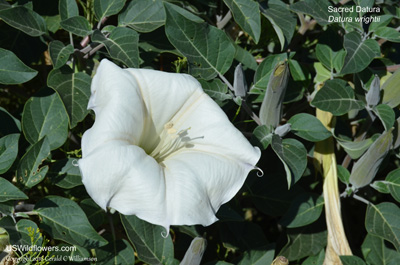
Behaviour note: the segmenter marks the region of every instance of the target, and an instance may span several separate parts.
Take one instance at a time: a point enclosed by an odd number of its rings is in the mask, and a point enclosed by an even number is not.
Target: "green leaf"
[[[301,142],[294,139],[287,139],[281,140],[279,136],[275,135],[272,138],[272,142],[271,146],[282,162],[284,166],[286,173],[288,188],[295,184],[301,177],[304,172],[307,165],[307,151]]]
[[[360,33],[353,31],[354,32],[347,33],[344,37],[344,47],[347,53],[345,59],[341,74],[346,74],[359,72],[365,69],[371,62],[374,58],[380,56],[380,47],[376,40],[370,39],[362,39]]]
[[[399,203],[400,201],[400,169],[396,169],[396,170],[391,171],[387,176],[385,180],[385,184],[387,185],[390,192],[394,199],[395,198]]]
[[[364,108],[364,102],[354,99],[354,93],[352,87],[348,86],[346,81],[337,79],[326,81],[324,86],[317,92],[311,104],[322,110],[330,112],[336,116],[342,115],[353,109],[357,110]]]
[[[28,199],[28,195],[27,197],[26,194],[21,191],[11,183],[5,179],[0,177],[0,202],[3,202],[11,200],[23,200]]]
[[[288,243],[284,246],[279,255],[286,257],[290,261],[297,260],[311,255],[315,255],[319,253],[321,249],[325,247],[327,240],[327,231],[322,229],[316,229],[316,225],[315,224],[307,226],[301,228],[287,229]]]
[[[198,80],[202,86],[203,90],[211,97],[215,100],[219,101],[223,101],[228,99],[232,99],[232,95],[228,93],[228,89],[226,84],[224,83],[219,79],[214,79],[210,81],[208,81],[200,79],[201,80]]]
[[[297,20],[289,10],[288,6],[279,0],[271,0],[266,3],[266,7],[262,2],[260,8],[262,14],[269,20],[273,27],[277,35],[280,42],[282,51],[288,46],[292,38],[297,22]]]
[[[55,33],[60,29],[60,23],[61,19],[60,15],[55,15],[53,16],[43,16],[45,20],[48,31],[49,31],[54,34]]]
[[[255,43],[258,43],[260,37],[261,31],[261,22],[259,8],[259,4],[252,0],[224,0],[224,3],[228,6],[231,11],[233,15],[234,19],[238,25],[254,39]]]
[[[170,234],[165,238],[161,235],[166,233],[165,228],[151,224],[141,220],[135,216],[128,216],[120,215],[122,223],[124,227],[128,237],[134,246],[137,252],[139,259],[151,265],[160,264],[165,264],[166,260],[173,259],[174,253],[174,248]]]
[[[83,37],[90,35],[92,31],[91,27],[87,19],[81,16],[74,16],[61,21],[60,26],[67,31],[78,36]]]
[[[16,225],[14,221],[11,216],[6,216],[0,219],[0,227],[6,230],[7,233],[9,237],[9,243],[15,245],[20,243],[21,237],[20,233],[17,230]]]
[[[103,43],[105,45],[108,52],[112,58],[119,61],[123,63],[128,67],[133,68],[139,67],[139,51],[138,47],[139,35],[136,31],[128,28],[116,27],[112,31],[109,37],[105,37],[99,30],[94,31],[92,37],[92,41],[97,42]]]
[[[350,172],[344,167],[340,165],[337,165],[337,169],[338,177],[342,183],[346,184],[346,185],[350,183],[349,181],[350,177]]]
[[[383,91],[383,95],[382,104],[386,104],[393,108],[398,106],[400,103],[400,86],[398,85],[400,81],[400,69],[399,69],[394,73],[386,80],[382,86],[381,90]]]
[[[88,198],[88,199],[83,200],[80,205],[82,209],[83,209],[87,216],[89,221],[94,228],[98,228],[99,227],[103,224],[106,217],[106,212],[95,203],[92,199]]]
[[[365,262],[360,258],[356,256],[340,256],[340,260],[341,260],[343,265],[365,265]]]
[[[381,104],[372,109],[382,122],[386,131],[390,130],[393,126],[395,121],[395,114],[392,108],[389,106],[385,104]]]
[[[274,128],[278,127],[281,120],[282,114],[283,101],[288,83],[290,72],[289,74],[289,69],[288,64],[289,63],[286,62],[277,64],[274,70],[271,74],[267,87],[264,98],[260,107],[260,115],[259,113],[260,120],[263,125],[271,126]]]
[[[49,88],[45,88],[28,100],[25,104],[22,116],[22,128],[26,139],[32,144],[34,144],[46,136],[50,146],[50,150],[54,150],[63,145],[67,138],[68,134],[68,116],[57,93],[53,90]]]
[[[331,3],[327,0],[303,0],[290,5],[290,9],[295,12],[298,12],[308,14],[315,18],[320,25],[326,25],[332,23],[331,20],[340,16],[337,12],[329,12],[329,7],[332,7]],[[330,18],[330,16],[332,17],[334,18]]]
[[[95,0],[94,3],[94,11],[97,18],[100,21],[102,18],[117,14],[121,11],[125,4],[126,0]]]
[[[59,69],[54,69],[49,73],[47,83],[50,87],[56,90],[60,97],[63,102],[64,106],[68,113],[69,119],[70,128],[74,128],[76,124],[84,119],[88,113],[87,106],[89,100],[90,94],[90,90],[91,78],[86,74],[82,72],[74,73],[70,68],[65,66]]]
[[[258,66],[256,61],[253,55],[248,51],[244,49],[238,45],[235,45],[236,51],[234,59],[238,61],[243,64],[243,66],[255,71],[256,70]]]
[[[396,29],[389,27],[383,27],[378,29],[374,32],[375,36],[379,37],[379,38],[387,40],[391,42],[400,42],[400,31],[399,33]]]
[[[69,43],[66,47],[61,41],[56,40],[51,42],[50,41],[49,48],[50,58],[51,58],[54,68],[57,69],[65,65],[68,60],[70,55],[73,54],[74,50],[73,46]]]
[[[385,132],[371,145],[368,150],[353,166],[351,173],[350,179],[350,183],[357,189],[367,185],[371,183],[379,169],[380,166],[383,160],[386,156],[390,149],[392,145],[392,129]]]
[[[314,82],[319,83],[324,83],[325,81],[330,79],[332,75],[331,71],[330,71],[325,67],[324,67],[322,63],[318,62],[315,62],[314,65],[314,67],[316,71],[316,75],[314,78]]]
[[[57,196],[49,196],[40,200],[35,206],[35,210],[42,220],[40,227],[50,234],[52,238],[64,241],[73,245],[75,244],[87,248],[98,248],[107,244],[107,241],[96,232],[90,224],[84,212],[76,203],[69,199]]]
[[[219,74],[222,75],[230,68],[235,54],[235,49],[230,40],[224,32],[206,23],[198,23],[189,19],[180,13],[178,7],[165,2],[165,7],[167,16],[165,29],[167,37],[170,41],[182,54],[188,58],[189,65],[189,69],[192,75],[199,76],[206,80],[212,79]]]
[[[135,254],[133,249],[127,240],[121,239],[123,240],[119,240],[111,242],[107,245],[100,248],[96,249],[97,262],[103,265],[130,265],[135,263]]]
[[[70,189],[78,186],[83,184],[82,183],[80,171],[78,166],[73,164],[78,160],[78,159],[70,158],[59,160],[51,166],[49,171],[48,176],[53,183],[58,186],[65,189]]]
[[[37,71],[30,68],[23,63],[13,52],[0,48],[0,84],[8,84],[6,85],[25,83],[33,78],[37,75]]]
[[[301,66],[298,61],[291,59],[289,60],[288,60],[290,72],[292,77],[293,81],[306,81],[307,79],[307,78]]]
[[[309,141],[316,142],[321,141],[326,139],[332,135],[315,116],[305,113],[299,113],[290,118],[287,123],[291,124],[291,131],[295,133],[298,136],[304,139]]]
[[[289,209],[286,213],[282,218],[280,222],[283,226],[290,228],[295,228],[305,226],[312,223],[317,220],[320,216],[324,205],[324,201],[323,197],[316,194],[309,194],[305,193],[298,196],[293,200],[291,205]]]
[[[77,5],[76,0],[59,0],[59,11],[61,19],[61,20],[65,20],[69,18],[74,17],[79,15],[79,10]]]
[[[17,171],[17,181],[25,186],[25,187],[30,188],[36,185],[43,180],[48,170],[48,166],[40,167],[43,161],[49,156],[50,152],[50,146],[46,136],[39,141],[30,147],[21,159],[18,166]]]
[[[373,137],[363,140],[355,142],[347,141],[339,139],[336,139],[337,141],[343,148],[349,156],[353,159],[358,159],[371,145],[376,139],[378,137]]]
[[[392,15],[384,14],[386,15],[378,16],[379,19],[376,21],[371,22],[368,29],[370,33],[376,30],[377,29],[387,26],[389,24],[393,17]]]
[[[400,253],[392,249],[388,248],[384,240],[380,237],[369,234],[368,233],[362,245],[362,249],[363,255],[365,259],[368,264],[380,265],[395,264],[400,264]]]
[[[14,162],[17,156],[18,152],[18,143],[20,135],[21,134],[10,134],[0,138],[0,174],[5,174],[3,173],[7,172]]]
[[[377,205],[369,204],[367,210],[365,221],[365,225],[368,232],[369,233],[384,239],[392,243],[399,252],[400,250],[400,224],[399,222],[400,210],[398,206],[392,203],[384,202]]]
[[[309,256],[301,265],[323,265],[324,260],[325,256],[325,252],[323,248],[318,255],[313,256]]]
[[[263,125],[256,127],[256,128],[253,132],[253,138],[254,140],[260,148],[265,149],[270,145],[272,141],[273,131],[272,129],[265,125]]]
[[[242,259],[240,261],[237,265],[246,265],[250,264],[255,265],[260,265],[271,264],[273,260],[275,251],[273,248],[274,247],[270,245],[265,248],[257,249],[253,249],[245,252]]]
[[[330,70],[334,68],[333,62],[335,57],[335,53],[328,45],[322,44],[317,44],[316,49],[316,55],[318,60],[326,67]]]
[[[35,12],[23,6],[18,6],[16,7],[0,10],[0,18],[5,22],[11,26],[31,36],[35,37],[40,36],[46,33],[47,31],[45,20],[41,16]]]
[[[119,26],[127,26],[132,28],[137,31],[142,32],[151,32],[165,24],[165,12],[162,0],[142,0],[140,1],[131,1],[121,14],[119,14],[118,21]]]
[[[371,187],[378,191],[378,192],[387,194],[390,193],[388,185],[387,186],[386,181],[375,181],[369,185],[371,186]]]
[[[38,227],[36,223],[30,220],[24,219],[20,219],[16,225],[17,230],[20,234],[21,238],[19,242],[22,245],[32,246],[32,240],[34,244],[36,247],[42,246],[43,238],[40,233]],[[31,237],[33,234],[33,238]]]

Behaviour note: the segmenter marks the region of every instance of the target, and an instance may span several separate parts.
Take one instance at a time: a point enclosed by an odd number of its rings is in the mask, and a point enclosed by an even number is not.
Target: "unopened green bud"
[[[278,63],[274,70],[271,74],[266,91],[260,110],[260,114],[259,114],[262,125],[272,126],[274,129],[278,126],[281,119],[283,102],[288,82],[289,77],[289,73],[288,62]]]
[[[378,76],[376,75],[370,86],[369,90],[366,95],[366,99],[368,106],[373,107],[374,107],[379,104],[380,98],[380,80]]]
[[[385,132],[371,145],[366,153],[354,164],[349,181],[353,185],[354,189],[357,189],[365,186],[371,183],[375,176],[378,171],[380,165],[392,146],[392,142],[393,138],[392,135],[393,127],[391,129]]]

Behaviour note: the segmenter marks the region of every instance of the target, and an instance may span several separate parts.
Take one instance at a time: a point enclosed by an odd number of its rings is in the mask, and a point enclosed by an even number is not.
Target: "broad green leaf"
[[[400,201],[400,169],[395,169],[397,170],[394,170],[388,174],[385,180],[385,184],[387,185],[390,192],[394,199],[395,198],[399,203]]]
[[[177,6],[165,2],[165,8],[167,16],[165,30],[168,38],[173,45],[184,55],[188,58],[189,64],[189,69],[192,75],[199,76],[206,80],[210,80],[219,74],[222,75],[230,68],[235,54],[235,49],[230,40],[224,32],[216,28],[205,23],[197,23],[178,12]]]
[[[297,260],[311,255],[315,255],[319,253],[321,249],[325,247],[327,240],[327,231],[322,229],[316,229],[316,224],[311,225],[300,228],[289,229],[287,230],[288,242],[283,248],[279,254],[280,255],[286,257],[290,261]]]
[[[135,254],[133,249],[129,242],[124,239],[120,239],[122,240],[112,241],[107,245],[100,248],[96,249],[97,262],[103,265],[130,265],[135,263]]]
[[[368,27],[369,32],[372,32],[380,28],[387,26],[389,24],[393,17],[392,15],[384,14],[386,15],[379,16],[379,20],[378,21],[374,21],[370,23],[369,28]]]
[[[341,260],[343,265],[365,265],[366,263],[360,258],[356,256],[340,256],[340,260]]]
[[[61,20],[65,20],[69,18],[74,17],[79,15],[79,10],[77,5],[76,0],[59,0],[59,11],[61,19]]]
[[[21,241],[21,236],[19,232],[17,230],[16,225],[14,221],[11,216],[5,216],[0,219],[0,227],[6,230],[6,231],[8,235],[9,239],[8,238],[9,243],[15,245],[20,243]]]
[[[293,80],[296,81],[304,81],[307,79],[303,70],[301,66],[298,61],[291,59],[289,60],[288,60],[290,72]]]
[[[271,74],[267,87],[264,98],[260,107],[260,115],[259,113],[260,120],[263,125],[272,126],[274,129],[278,126],[281,120],[283,103],[284,98],[290,74],[289,71],[288,62],[277,64],[274,70]]]
[[[81,16],[74,16],[61,21],[60,26],[67,31],[78,36],[83,37],[90,35],[92,31],[91,27],[87,19]]]
[[[260,65],[258,67],[254,76],[254,82],[253,80],[254,86],[253,84],[254,88],[259,89],[266,90],[267,87],[272,73],[274,70],[276,65],[281,62],[285,61],[286,58],[287,60],[287,55],[288,54],[284,53],[283,54],[273,55],[271,55],[264,59]]]
[[[94,3],[94,11],[97,18],[100,21],[102,18],[117,14],[121,11],[125,4],[126,0],[95,0]]]
[[[395,121],[395,114],[392,108],[389,106],[385,104],[381,104],[372,109],[382,122],[386,131],[390,130],[393,126]]]
[[[25,186],[25,187],[30,188],[36,185],[43,180],[48,170],[48,165],[40,167],[43,161],[49,156],[50,152],[50,146],[46,136],[39,141],[30,147],[21,159],[18,166],[17,171],[17,181]]]
[[[165,12],[162,0],[143,0],[139,1],[133,1],[129,2],[128,6],[119,14],[118,21],[119,26],[127,26],[132,28],[137,31],[142,32],[150,32],[160,27],[165,24]]]
[[[316,71],[316,75],[314,78],[314,82],[319,83],[324,83],[325,81],[330,79],[332,75],[331,71],[330,71],[325,67],[324,67],[322,63],[318,62],[315,62],[314,65],[314,67]]]
[[[0,121],[1,119],[0,128],[0,137],[5,136],[9,134],[20,133],[21,129],[21,125],[19,120],[15,118],[5,109],[1,107],[0,108]]]
[[[73,245],[75,244],[87,248],[98,248],[107,244],[107,241],[96,232],[90,224],[83,210],[73,201],[69,199],[57,196],[49,196],[40,200],[35,206],[35,213],[36,211],[42,220],[40,227],[50,234],[52,238],[64,241]]]
[[[358,159],[371,145],[377,138],[378,137],[373,136],[373,137],[363,140],[355,142],[342,140],[340,139],[336,139],[337,141],[343,148],[349,156],[353,159]]]
[[[17,230],[20,234],[21,238],[19,242],[19,243],[23,245],[32,246],[32,244],[38,246],[38,247],[42,245],[43,239],[43,238],[36,223],[30,220],[24,219],[20,219],[16,225]]]
[[[380,166],[383,160],[386,156],[390,149],[392,145],[392,129],[385,132],[370,146],[368,150],[353,166],[351,173],[350,179],[350,183],[357,189],[367,185],[371,183],[379,169]]]
[[[61,19],[60,15],[55,15],[53,16],[43,16],[45,20],[47,27],[48,31],[54,34],[55,33],[60,29],[60,25]]]
[[[82,72],[75,73],[74,74],[70,68],[65,66],[59,69],[54,69],[49,73],[47,81],[48,86],[56,90],[60,97],[69,116],[69,120],[70,128],[74,128],[78,122],[82,121],[88,113],[87,106],[89,100],[90,94],[90,90],[91,78],[86,74]]]
[[[50,146],[50,150],[54,150],[63,145],[67,138],[68,134],[68,116],[57,93],[53,90],[49,88],[45,88],[28,100],[25,104],[22,116],[22,128],[26,139],[32,144],[34,144],[46,136]]]
[[[333,65],[335,70],[339,73],[343,67],[345,59],[346,53],[347,52],[343,49],[340,50],[336,52],[335,51],[335,55],[333,59]]]
[[[293,201],[289,209],[280,221],[281,225],[290,228],[295,228],[305,226],[312,223],[317,220],[320,216],[324,205],[324,201],[323,197],[316,194],[309,194],[305,193],[296,197]]]
[[[268,126],[264,125],[261,125],[257,127],[256,128],[253,132],[253,138],[257,145],[258,146],[263,149],[266,149],[271,143],[272,142],[273,130],[271,130]]]
[[[108,52],[112,58],[119,61],[123,63],[128,67],[133,68],[137,68],[139,65],[139,51],[138,47],[139,35],[136,31],[128,28],[116,27],[112,31],[108,38],[104,36],[101,32],[97,30],[93,33],[92,37],[92,41],[97,42],[103,43],[105,45]]]
[[[27,82],[33,78],[37,75],[37,71],[30,68],[23,63],[13,52],[0,48],[0,84],[18,84]]]
[[[255,71],[256,70],[258,66],[256,61],[253,55],[248,51],[244,49],[238,45],[235,45],[236,51],[234,59],[238,61],[243,64],[243,66]]]
[[[347,185],[349,184],[350,174],[350,172],[344,167],[340,165],[337,165],[337,169],[338,177],[342,183],[346,184]]]
[[[335,12],[329,12],[329,7],[332,7],[332,4],[327,0],[303,0],[290,5],[290,9],[295,12],[298,12],[308,14],[315,18],[320,25],[326,25],[332,23],[332,21],[340,16],[339,13]]]
[[[65,189],[70,189],[83,184],[81,179],[82,179],[78,165],[74,165],[74,163],[77,163],[77,159],[71,158],[67,158],[65,159],[59,160],[49,168],[48,176],[53,183],[58,186]]]
[[[21,191],[11,183],[5,179],[0,177],[0,202],[3,202],[11,200],[23,200],[28,199],[28,195],[27,197],[26,194]]]
[[[301,142],[294,139],[287,139],[281,140],[279,136],[275,135],[272,138],[272,142],[271,146],[280,159],[284,166],[286,173],[287,183],[289,188],[297,182],[301,177],[304,172],[307,165],[307,151]]]
[[[51,58],[54,68],[57,69],[65,65],[68,60],[70,55],[73,54],[74,50],[73,46],[69,43],[66,47],[61,41],[56,40],[51,42],[50,41],[49,48],[50,58]]]
[[[354,92],[352,88],[348,86],[346,81],[339,79],[335,79],[326,81],[324,85],[316,94],[311,104],[322,110],[330,112],[336,116],[342,115],[352,110],[356,110],[364,108],[364,102],[354,99]]]
[[[260,37],[261,31],[261,21],[260,17],[259,4],[252,0],[224,0],[224,3],[228,6],[231,11],[233,15],[234,19],[238,25],[254,39],[255,43],[258,43]]]
[[[18,143],[20,135],[21,134],[10,134],[0,138],[0,174],[5,174],[3,173],[7,172],[14,162],[17,156],[18,152]]]
[[[139,259],[151,265],[160,264],[164,264],[168,259],[172,259],[174,255],[174,248],[170,234],[165,239],[162,235],[170,231],[165,231],[165,228],[151,224],[141,220],[135,216],[128,216],[120,215],[122,223],[124,227],[128,237],[134,246],[137,252]]]
[[[297,21],[293,14],[289,10],[288,6],[280,0],[269,0],[266,4],[262,3],[260,5],[260,9],[262,14],[269,20],[273,27],[277,35],[280,42],[282,51],[288,46],[293,36]]]
[[[219,79],[214,79],[210,81],[206,81],[201,79],[199,81],[202,86],[203,90],[211,97],[215,100],[220,101],[224,101],[228,99],[232,99],[232,95],[228,93],[228,89],[226,84],[225,84]]]
[[[400,32],[398,32],[395,28],[387,27],[383,27],[378,29],[374,32],[375,36],[379,37],[379,38],[387,40],[391,42],[400,42]]]
[[[386,104],[393,108],[398,106],[400,103],[400,86],[398,85],[400,81],[400,69],[399,69],[388,78],[383,84],[381,88],[382,92],[383,90],[383,95],[382,104]]]
[[[318,255],[313,256],[309,256],[301,265],[323,265],[324,260],[325,256],[325,252],[323,248]]]
[[[328,45],[324,44],[317,44],[316,49],[316,55],[319,61],[326,67],[330,70],[334,68],[333,64],[334,56],[335,58],[335,53]]]
[[[398,206],[392,203],[388,202],[384,202],[377,205],[371,204],[368,205],[365,221],[366,230],[372,235],[377,236],[386,240],[392,243],[399,252],[400,250],[400,224],[399,222],[400,210]]]
[[[203,255],[206,249],[207,244],[207,240],[202,237],[197,237],[192,240],[192,241],[189,247],[186,252],[184,257],[181,262],[180,265],[200,265]]]
[[[304,139],[309,141],[316,142],[326,139],[332,135],[315,116],[305,113],[301,113],[295,115],[288,120],[287,123],[291,124],[291,131],[300,137]]]
[[[377,265],[400,264],[400,253],[388,247],[383,238],[369,234],[368,233],[362,245],[362,249],[363,255],[367,263]]]
[[[260,265],[271,264],[273,260],[275,251],[273,248],[274,246],[269,245],[268,247],[257,249],[253,249],[245,252],[242,259],[240,261],[237,265],[246,265],[250,264],[255,265]]]
[[[81,201],[80,205],[82,209],[83,209],[87,216],[89,221],[93,227],[97,229],[99,227],[103,224],[105,219],[106,219],[106,212],[101,208],[90,198]]]
[[[380,56],[380,47],[376,40],[370,39],[363,39],[359,32],[354,31],[349,33],[344,36],[344,47],[347,53],[345,59],[341,74],[346,74],[359,72],[365,69],[371,62],[374,58]]]
[[[389,194],[390,193],[388,185],[387,186],[386,181],[374,181],[374,182],[370,184],[370,187],[374,188],[376,190],[381,193]]]
[[[29,9],[24,6],[18,6],[16,7],[0,10],[0,17],[4,22],[17,29],[22,31],[27,34],[34,37],[40,36],[46,33],[47,31],[45,20],[38,14],[32,10]]]

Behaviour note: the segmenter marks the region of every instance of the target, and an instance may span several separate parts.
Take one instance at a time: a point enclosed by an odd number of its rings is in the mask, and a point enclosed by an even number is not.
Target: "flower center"
[[[185,147],[189,147],[188,142],[192,139],[188,135],[188,131],[190,128],[183,130],[178,131],[174,128],[174,124],[172,122],[168,122],[168,123],[164,125],[164,129],[160,135],[160,140],[158,144],[155,148],[150,154],[158,163],[162,162],[166,157],[179,150]]]

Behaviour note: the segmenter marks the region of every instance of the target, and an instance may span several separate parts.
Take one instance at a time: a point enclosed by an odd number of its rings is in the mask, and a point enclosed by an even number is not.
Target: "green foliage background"
[[[384,0],[263,0],[176,1],[150,0],[34,0],[0,1],[0,251],[6,250],[7,245],[48,246],[75,246],[75,251],[14,251],[14,257],[26,257],[30,264],[64,263],[73,264],[180,264],[193,238],[201,236],[208,241],[201,264],[270,264],[277,255],[285,256],[293,264],[323,264],[327,242],[326,214],[323,193],[324,177],[314,154],[315,144],[333,140],[337,163],[344,229],[354,256],[341,257],[342,264],[400,264],[400,186],[399,153],[400,55],[400,9],[398,1]],[[90,83],[96,67],[102,58],[108,58],[123,67],[149,68],[171,72],[189,73],[200,81],[204,89],[223,109],[232,121],[263,153],[258,165],[265,173],[260,179],[253,171],[236,197],[221,208],[217,215],[220,221],[208,227],[194,226],[173,227],[168,238],[162,237],[163,229],[134,217],[107,214],[92,201],[83,187],[79,170],[75,165],[81,154],[80,142],[83,132],[93,124],[94,115],[85,109],[90,95]],[[316,108],[333,114],[332,130],[327,130],[316,116]],[[328,12],[333,7],[347,7],[348,11]],[[57,256],[69,259],[54,261]]]

